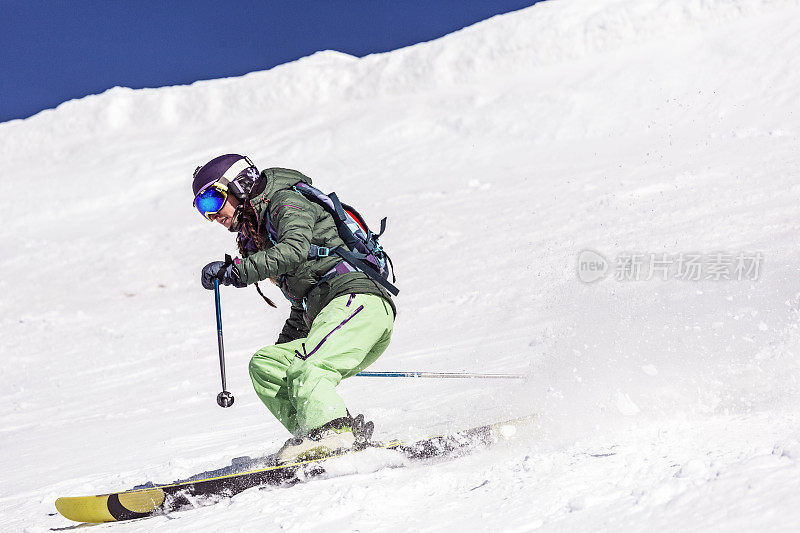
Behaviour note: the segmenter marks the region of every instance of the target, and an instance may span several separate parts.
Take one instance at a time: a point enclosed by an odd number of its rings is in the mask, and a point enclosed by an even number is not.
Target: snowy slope
[[[212,296],[198,284],[199,267],[234,250],[231,235],[204,222],[192,208],[188,182],[195,166],[224,151],[247,153],[260,165],[296,168],[360,208],[370,222],[390,217],[384,242],[397,268],[401,292],[393,345],[372,369],[527,372],[525,383],[351,379],[340,387],[351,409],[376,421],[378,436],[417,436],[537,412],[537,427],[507,445],[434,466],[381,469],[392,460],[380,454],[337,466],[345,475],[285,489],[251,490],[215,506],[109,528],[130,531],[310,530],[775,531],[800,530],[800,430],[798,389],[800,225],[800,1],[783,0],[553,0],[475,25],[433,42],[360,59],[330,51],[245,77],[148,90],[117,88],[0,126],[1,184],[19,194],[5,206],[0,244],[0,354],[0,445],[0,530],[38,532],[71,524],[54,512],[55,497],[116,491],[147,480],[169,481],[272,449],[287,436],[251,392],[246,364],[256,348],[273,342],[289,310],[267,308],[253,290],[222,291],[229,387],[237,397],[234,407],[222,411],[213,400],[219,390]],[[575,267],[579,253],[589,248],[611,259],[622,254],[761,254],[763,262],[756,280],[685,281],[677,279],[581,283]]]

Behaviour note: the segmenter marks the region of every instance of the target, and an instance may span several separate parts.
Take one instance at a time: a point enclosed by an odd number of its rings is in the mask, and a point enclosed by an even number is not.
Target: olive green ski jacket
[[[249,201],[257,214],[258,228],[267,243],[266,249],[258,249],[243,227],[238,237],[245,246],[245,257],[235,261],[243,282],[249,285],[269,278],[277,284],[291,304],[291,312],[278,339],[278,344],[306,336],[311,323],[320,311],[333,299],[340,295],[353,293],[374,294],[382,297],[396,316],[396,308],[389,292],[363,272],[347,272],[319,284],[319,280],[342,260],[338,255],[308,260],[310,244],[332,248],[345,245],[338,234],[333,218],[323,207],[309,200],[292,188],[299,180],[312,185],[310,178],[294,170],[279,168],[270,168],[262,171],[251,192]],[[267,216],[277,231],[277,239],[271,244],[266,224]]]

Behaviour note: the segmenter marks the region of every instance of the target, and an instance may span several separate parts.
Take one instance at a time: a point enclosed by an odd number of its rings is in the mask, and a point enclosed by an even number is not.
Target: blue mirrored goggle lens
[[[226,196],[214,187],[210,187],[199,194],[196,199],[195,204],[199,212],[207,218],[220,210],[226,201]]]

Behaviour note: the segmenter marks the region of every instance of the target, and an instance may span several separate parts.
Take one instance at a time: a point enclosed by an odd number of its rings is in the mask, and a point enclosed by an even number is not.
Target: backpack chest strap
[[[317,259],[327,257],[331,254],[332,248],[320,246],[312,244],[311,245],[306,259]]]
[[[399,292],[397,288],[387,280],[376,270],[374,265],[369,261],[370,255],[348,250],[342,246],[338,246],[334,248],[322,247],[311,244],[307,258],[310,260],[323,258],[331,255],[331,253],[337,255],[344,260],[338,264],[344,264],[353,271],[362,271],[368,275],[385,288],[392,294],[396,296]],[[329,271],[320,281],[329,279],[337,274],[327,277],[330,273]]]

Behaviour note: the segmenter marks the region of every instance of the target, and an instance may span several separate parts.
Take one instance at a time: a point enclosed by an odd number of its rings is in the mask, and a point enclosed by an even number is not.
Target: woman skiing
[[[369,366],[384,352],[390,341],[396,309],[389,292],[370,266],[357,269],[358,259],[344,260],[347,248],[329,211],[299,191],[318,191],[311,186],[311,179],[294,170],[270,167],[260,173],[246,156],[227,154],[213,159],[195,171],[193,179],[194,205],[207,220],[218,222],[235,234],[241,257],[211,262],[202,269],[202,286],[212,290],[215,278],[225,285],[243,287],[268,279],[277,284],[291,304],[291,311],[275,344],[259,349],[250,361],[249,371],[255,391],[264,404],[293,435],[276,455],[278,463],[323,456],[364,444],[372,434],[372,422],[364,423],[363,415],[352,418],[335,388],[342,379],[352,376]],[[370,254],[371,267],[379,268]],[[269,305],[275,305],[258,289]],[[382,255],[378,245],[374,254]]]

